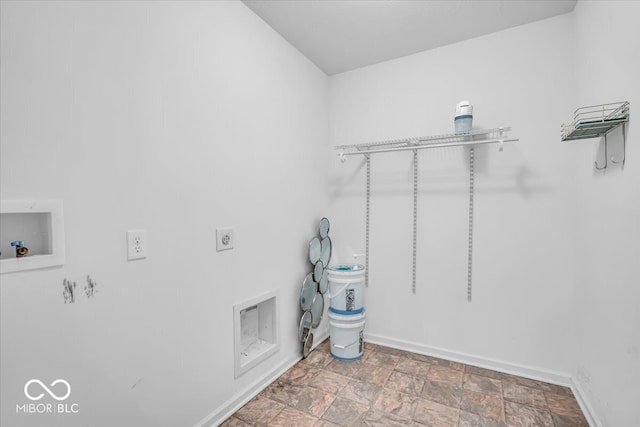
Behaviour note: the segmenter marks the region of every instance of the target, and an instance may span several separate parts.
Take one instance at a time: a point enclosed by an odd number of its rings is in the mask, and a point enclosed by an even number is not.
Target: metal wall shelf
[[[579,108],[573,113],[573,121],[569,124],[563,124],[561,132],[562,140],[567,141],[590,138],[601,136],[629,121],[629,102],[625,101]]]
[[[602,136],[617,127],[625,123],[629,120],[630,103],[626,102],[619,102],[579,108],[575,110],[573,120],[570,124],[562,124],[561,135],[562,141],[574,140],[592,138]]]
[[[567,141],[603,137],[605,142],[604,149],[604,166],[600,166],[596,160],[595,165],[596,169],[601,170],[606,168],[608,160],[607,147],[607,134],[618,127],[622,125],[623,141],[623,155],[622,160],[609,159],[614,163],[620,163],[624,165],[626,154],[626,136],[625,123],[629,121],[630,104],[627,100],[622,102],[611,103],[592,106],[582,107],[575,110],[572,123],[561,125],[561,141]]]

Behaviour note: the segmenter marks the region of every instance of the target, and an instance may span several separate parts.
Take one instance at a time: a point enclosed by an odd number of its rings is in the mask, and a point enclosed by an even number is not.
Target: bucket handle
[[[330,299],[333,299],[342,293],[352,282],[347,282],[339,291],[332,295],[330,292],[329,295],[328,295]]]
[[[354,345],[355,344],[359,343],[359,339],[349,344],[344,346],[336,344],[332,344],[334,345],[332,346],[340,349],[344,349]]]

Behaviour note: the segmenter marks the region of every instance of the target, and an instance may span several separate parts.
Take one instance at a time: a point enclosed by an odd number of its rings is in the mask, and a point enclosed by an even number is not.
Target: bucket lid
[[[350,264],[352,265],[344,264],[340,264],[336,265],[329,266],[329,270],[333,271],[344,272],[357,272],[362,271],[364,270],[364,266],[359,264]]]

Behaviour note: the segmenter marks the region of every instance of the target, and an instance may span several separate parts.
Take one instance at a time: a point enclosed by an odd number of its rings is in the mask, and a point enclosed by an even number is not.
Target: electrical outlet
[[[234,248],[234,231],[232,227],[227,227],[225,228],[220,228],[216,230],[216,250],[220,251],[232,249]]]
[[[146,230],[128,230],[127,233],[127,260],[143,259],[147,257],[147,241]]]

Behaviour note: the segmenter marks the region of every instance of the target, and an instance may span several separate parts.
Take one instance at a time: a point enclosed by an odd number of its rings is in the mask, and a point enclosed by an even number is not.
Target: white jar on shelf
[[[456,106],[456,113],[454,121],[455,129],[455,133],[463,133],[472,131],[473,111],[473,107],[468,100],[464,100],[459,102]]]

